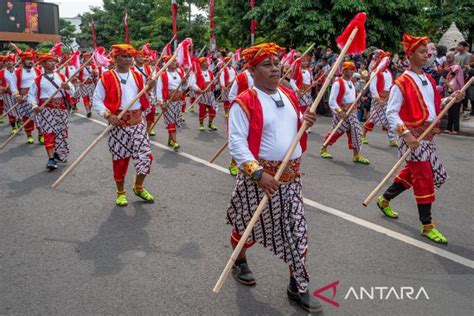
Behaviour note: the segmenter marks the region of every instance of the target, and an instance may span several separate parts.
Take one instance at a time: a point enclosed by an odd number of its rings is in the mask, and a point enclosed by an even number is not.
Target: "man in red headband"
[[[41,74],[40,70],[33,67],[34,64],[33,59],[35,52],[31,50],[19,54],[23,65],[15,70],[10,87],[12,93],[16,98],[16,102],[20,104],[15,108],[19,116],[25,123],[33,114],[31,106],[27,100],[28,92],[32,85],[35,78]],[[31,144],[35,143],[31,132],[35,129],[35,123],[32,119],[24,128],[27,135],[27,143]],[[44,138],[41,130],[38,127],[38,140],[40,143],[44,143]]]
[[[434,129],[422,140],[418,143],[417,139],[436,117],[444,103],[455,97],[458,103],[464,97],[460,91],[455,92],[449,97],[443,100],[437,92],[435,81],[427,74],[423,72],[422,67],[429,61],[427,45],[429,41],[427,37],[413,37],[404,33],[402,44],[411,66],[397,79],[391,89],[387,107],[387,117],[391,127],[398,132],[400,138],[399,151],[400,156],[411,147],[411,153],[406,160],[406,165],[397,175],[392,185],[378,199],[377,204],[381,211],[389,218],[398,218],[398,213],[391,208],[390,201],[407,189],[412,187],[416,199],[419,216],[421,223],[421,234],[436,243],[447,244],[447,240],[438,230],[432,221],[431,212],[431,207],[435,199],[434,189],[439,187],[449,178],[441,162],[437,156],[435,144],[433,140],[435,134],[439,133],[439,129]]]
[[[224,106],[225,116],[227,119],[230,107],[230,103],[229,94],[230,88],[235,78],[236,74],[235,68],[231,65],[227,65],[221,73],[219,78],[221,95],[221,102],[222,100]],[[229,62],[231,57],[225,57],[224,59],[224,63],[225,63]]]
[[[312,75],[308,68],[310,61],[310,55],[308,54],[301,58],[295,61],[293,72],[291,75],[290,85],[297,95],[299,99],[299,103],[302,108],[303,113],[307,108],[311,106],[313,102],[313,99],[311,93],[311,89],[313,84]]]
[[[63,74],[55,73],[56,67],[56,58],[50,53],[40,53],[38,56],[44,73],[35,78],[28,95],[28,101],[36,114],[38,124],[44,133],[44,143],[48,158],[46,168],[51,171],[58,168],[57,162],[67,162],[67,157],[69,153],[68,135],[69,117],[70,108],[69,110],[70,97],[74,92],[74,86],[70,83],[66,83],[67,79]],[[42,104],[55,93],[57,89],[61,89],[59,93],[44,107],[40,108]]]
[[[92,112],[91,113],[92,104],[91,104],[96,84],[96,82],[99,76],[99,73],[96,65],[91,62],[83,68],[82,68],[77,77],[78,78],[79,90],[78,96],[83,98],[82,99],[87,113],[87,117],[91,118]],[[84,64],[91,56],[91,54],[85,51],[82,55],[83,59]]]
[[[73,60],[69,61],[69,65],[63,65],[65,61],[71,57],[70,55],[63,55],[61,63],[62,67],[60,71],[61,74],[65,75],[68,79],[76,73],[77,69],[77,67],[73,64],[74,62]],[[73,84],[75,90],[74,95],[71,96],[71,102],[72,110],[73,112],[77,111],[77,103],[80,98],[80,87],[79,82],[77,74],[74,78],[72,78],[70,82]]]
[[[146,95],[142,95],[131,107],[122,118],[118,119],[118,115],[137,95],[145,86],[142,75],[133,70],[133,57],[136,52],[132,45],[125,44],[112,45],[112,55],[115,61],[116,68],[103,73],[94,92],[93,105],[98,115],[106,119],[114,126],[109,133],[108,143],[113,162],[113,172],[117,190],[116,205],[125,207],[128,203],[124,183],[130,158],[134,160],[136,176],[133,186],[133,192],[144,201],[150,203],[154,202],[154,198],[143,186],[145,178],[150,172],[153,157],[151,151],[149,139],[144,122],[145,117],[150,108],[149,100]]]
[[[14,63],[14,54],[10,54],[3,57],[4,67],[0,72],[0,97],[3,97],[4,109],[5,111],[9,111],[12,107],[16,105],[16,99],[12,94],[10,88],[14,81],[15,72]],[[11,135],[17,132],[17,124],[19,124],[19,119],[21,119],[18,114],[15,108],[8,115],[9,122],[11,126]]]
[[[279,181],[273,179],[277,169],[295,137],[304,119],[310,127],[317,119],[313,113],[301,113],[296,96],[292,90],[278,84],[281,76],[278,54],[283,49],[272,42],[248,48],[242,54],[249,64],[255,85],[239,95],[232,104],[229,116],[229,152],[237,163],[241,171],[237,176],[237,182],[227,212],[228,223],[232,225],[231,244],[235,247],[244,231],[264,194],[270,197],[269,201],[238,258],[233,268],[233,274],[237,281],[245,285],[255,285],[255,279],[249,268],[246,257],[247,249],[257,241],[288,264],[290,269],[290,278],[287,294],[290,299],[296,301],[301,307],[310,312],[322,311],[322,306],[308,290],[309,277],[305,263],[307,248],[307,226],[304,213],[300,167],[301,156],[306,147],[306,133],[298,145]]]
[[[6,56],[1,56],[0,54],[0,116],[2,116],[4,112],[4,104],[3,95],[5,90],[6,92],[7,88],[7,82],[5,78],[4,77],[4,70],[5,66],[4,62],[6,58]],[[0,124],[3,124],[3,118],[0,118]]]
[[[177,142],[177,128],[181,126],[182,95],[187,88],[187,80],[185,77],[185,73],[178,67],[178,63],[175,59],[161,75],[156,84],[156,99],[158,104],[161,108],[169,135],[168,142],[168,146],[177,152],[180,146]],[[163,59],[166,64],[169,60],[170,56],[165,56]]]
[[[364,126],[362,140],[362,144],[368,144],[367,137],[366,138],[367,133],[372,131],[375,125],[382,126],[383,130],[387,132],[390,147],[397,147],[397,143],[395,140],[395,131],[391,128],[386,116],[386,106],[391,86],[393,82],[391,71],[389,69],[389,62],[387,62],[377,74],[370,84],[370,92],[372,97],[371,110],[371,114],[368,116],[372,116],[370,122],[366,122]],[[374,73],[376,71],[382,61],[385,57],[390,58],[391,53],[382,51],[379,55],[378,61],[374,64],[373,71]]]
[[[198,102],[199,106],[199,131],[205,131],[204,121],[207,116],[209,117],[208,126],[209,130],[216,131],[218,127],[212,122],[216,116],[216,112],[217,106],[214,94],[214,83],[207,91],[206,89],[214,80],[214,76],[212,72],[209,68],[208,62],[206,57],[200,57],[195,63],[195,69],[190,79],[191,87],[198,95],[203,94]]]
[[[134,57],[134,70],[140,74],[141,74],[145,83],[153,77],[154,73],[153,69],[149,65],[145,64],[146,53],[142,50],[137,52],[137,53]],[[150,112],[146,115],[147,127],[147,131],[149,132],[149,136],[154,136],[156,135],[153,130],[149,131],[150,127],[154,124],[155,118],[156,106],[152,103]],[[149,100],[153,100],[155,97],[155,92],[153,86],[147,93]]]
[[[327,146],[333,145],[342,135],[347,134],[348,140],[348,148],[353,151],[353,162],[367,165],[371,162],[360,154],[362,133],[362,128],[356,114],[357,107],[354,107],[351,113],[347,113],[348,108],[356,101],[356,93],[352,78],[354,72],[356,68],[353,62],[343,62],[342,69],[343,76],[337,79],[332,86],[329,99],[329,105],[333,113],[333,127],[334,129],[341,119],[344,122],[328,142],[326,146],[321,146],[321,157],[325,159],[332,159],[332,155],[327,150]],[[324,143],[329,137],[331,132],[329,132],[326,137]]]

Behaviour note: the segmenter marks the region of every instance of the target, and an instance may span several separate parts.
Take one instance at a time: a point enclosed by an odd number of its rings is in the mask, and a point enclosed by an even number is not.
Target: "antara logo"
[[[412,300],[417,300],[420,298],[430,300],[427,291],[422,287],[416,289],[410,286],[403,286],[399,288],[395,287],[381,286],[371,287],[367,288],[363,287],[356,288],[351,286],[345,295],[344,300],[352,299],[361,300],[391,300],[389,299],[403,300],[407,299]],[[338,308],[340,305],[335,299],[337,292],[337,287],[341,282],[338,280],[323,287],[313,292],[313,295],[319,299]],[[322,293],[328,290],[332,290],[332,294],[330,298],[323,295]]]

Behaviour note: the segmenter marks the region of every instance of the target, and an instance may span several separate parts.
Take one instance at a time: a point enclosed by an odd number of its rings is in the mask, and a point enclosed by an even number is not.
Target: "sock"
[[[389,201],[393,199],[407,189],[400,183],[396,182],[394,182],[385,192],[383,195],[384,198]]]
[[[422,224],[425,225],[430,224],[432,223],[431,212],[431,205],[433,204],[429,203],[431,204],[417,204],[419,214],[419,218]]]
[[[246,258],[241,258],[243,259],[238,259],[235,261],[235,265],[238,266],[244,263],[248,263],[247,262]]]

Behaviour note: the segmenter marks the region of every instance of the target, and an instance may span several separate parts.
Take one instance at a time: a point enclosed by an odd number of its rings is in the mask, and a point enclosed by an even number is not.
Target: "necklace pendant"
[[[127,82],[127,80],[123,79],[120,80],[122,85],[123,83],[125,85]]]
[[[422,80],[422,84],[423,86],[427,86],[428,84],[429,83],[425,80]]]

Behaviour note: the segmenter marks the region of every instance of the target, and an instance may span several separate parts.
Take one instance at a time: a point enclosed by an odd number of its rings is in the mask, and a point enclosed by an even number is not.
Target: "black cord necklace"
[[[279,100],[275,100],[272,95],[269,95],[274,102],[278,109],[279,108],[284,107],[284,103],[282,99],[282,97],[278,89],[277,92],[280,98]]]
[[[422,83],[423,87],[424,86],[428,85],[427,79],[425,75],[424,74],[423,72],[423,77],[425,78],[420,77],[417,73],[415,73]]]
[[[121,84],[126,85],[129,78],[130,72],[130,70],[127,74],[127,75],[126,79],[123,79],[120,74],[118,71],[117,73],[119,75]]]
[[[177,79],[177,75],[176,72],[170,72],[168,73],[172,76],[173,80],[176,80]]]

